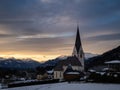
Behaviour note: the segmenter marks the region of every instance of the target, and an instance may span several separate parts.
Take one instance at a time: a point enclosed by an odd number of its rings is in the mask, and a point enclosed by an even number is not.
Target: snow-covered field
[[[89,83],[70,83],[70,84],[66,82],[64,83],[51,84],[39,85],[29,86],[21,87],[11,88],[5,89],[1,89],[4,90],[120,90],[120,84],[103,84]]]

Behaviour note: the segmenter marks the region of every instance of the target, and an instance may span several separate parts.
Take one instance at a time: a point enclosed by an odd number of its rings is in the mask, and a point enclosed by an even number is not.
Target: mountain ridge
[[[95,66],[102,65],[105,63],[103,62],[114,60],[120,60],[120,46],[117,47],[102,54],[88,59],[89,60],[84,63],[87,65],[85,65],[87,69]]]
[[[39,66],[45,67],[48,66],[54,66],[61,60],[63,60],[67,58],[69,56],[61,56],[57,57],[58,58],[48,60],[43,63],[44,62],[39,62],[35,60],[29,58],[25,59],[17,59],[13,57],[11,58],[6,58],[0,57],[0,68],[13,69],[34,69]],[[88,57],[86,58],[94,56],[94,54],[88,53],[87,52]]]
[[[0,68],[13,69],[28,69],[35,68],[40,65],[42,64],[34,60],[30,59],[23,59],[9,58],[5,59],[7,58],[0,58]]]

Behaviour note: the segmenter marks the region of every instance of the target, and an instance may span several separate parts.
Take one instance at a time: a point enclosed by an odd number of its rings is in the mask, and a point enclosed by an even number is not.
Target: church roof
[[[66,72],[70,72],[74,71],[71,64],[70,64],[66,67],[68,68],[64,71]]]
[[[67,65],[71,64],[71,66],[81,66],[81,64],[77,57],[75,56],[71,56],[66,59],[61,61],[59,61],[59,62],[55,68],[54,67],[54,71],[62,71],[63,70],[63,66],[69,66]]]
[[[64,73],[65,74],[79,74],[81,73],[77,70],[73,70],[72,66],[73,65],[69,64],[66,69]]]

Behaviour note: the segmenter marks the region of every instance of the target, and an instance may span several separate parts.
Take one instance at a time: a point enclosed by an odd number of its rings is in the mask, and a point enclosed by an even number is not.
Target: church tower
[[[79,30],[79,27],[77,25],[77,31],[76,36],[75,45],[73,51],[72,56],[76,56],[79,60],[81,64],[81,71],[84,71],[84,54],[81,41]]]

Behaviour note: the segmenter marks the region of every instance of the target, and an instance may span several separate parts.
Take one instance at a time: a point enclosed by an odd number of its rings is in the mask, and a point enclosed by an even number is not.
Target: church
[[[55,68],[54,69],[54,79],[57,79],[64,80],[67,74],[68,75],[69,73],[69,75],[72,74],[70,75],[76,77],[75,74],[80,74],[80,72],[84,72],[84,57],[85,59],[84,54],[81,41],[79,30],[79,28],[77,25],[77,30],[75,43],[72,55],[68,57],[64,60],[59,61],[59,62]],[[72,75],[73,74],[75,75]]]

